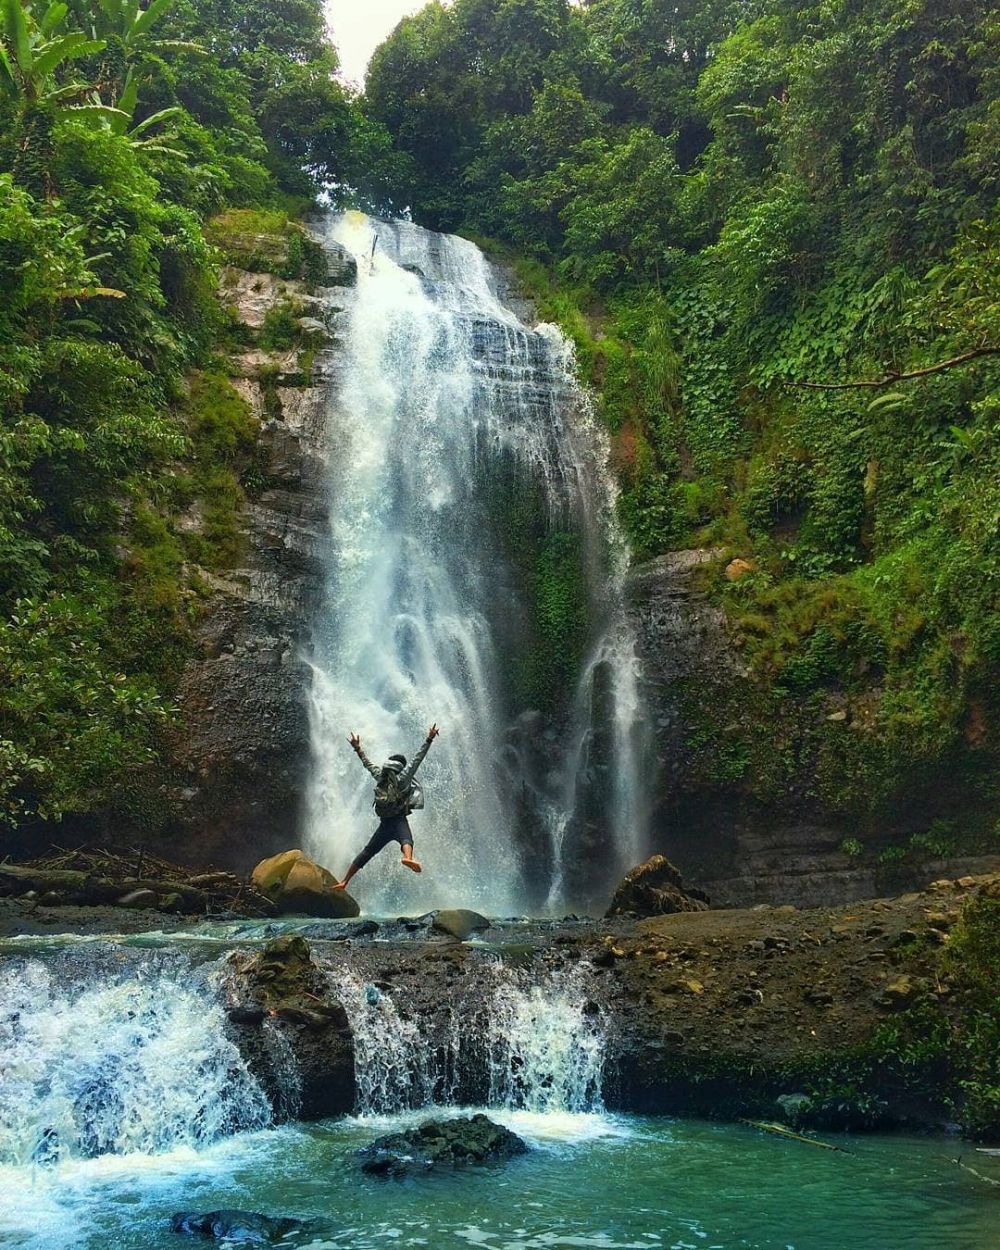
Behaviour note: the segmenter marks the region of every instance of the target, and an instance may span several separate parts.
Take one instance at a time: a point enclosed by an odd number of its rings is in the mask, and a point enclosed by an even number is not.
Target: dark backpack
[[[401,786],[396,776],[392,775],[376,783],[373,804],[374,810],[381,819],[402,815],[424,807],[424,798],[422,789],[417,781],[413,778],[405,785]]]

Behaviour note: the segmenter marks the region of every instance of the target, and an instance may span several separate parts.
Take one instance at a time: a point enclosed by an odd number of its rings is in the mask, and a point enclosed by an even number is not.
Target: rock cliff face
[[[263,855],[294,844],[309,750],[306,702],[309,687],[308,632],[320,594],[321,552],[325,538],[328,453],[326,442],[328,399],[336,362],[334,333],[339,291],[355,281],[354,260],[328,247],[328,285],[308,288],[302,283],[229,267],[223,274],[223,296],[243,325],[258,332],[270,310],[290,304],[297,312],[302,341],[286,352],[252,347],[232,359],[233,382],[260,421],[259,459],[262,488],[245,508],[246,540],[242,565],[223,576],[205,575],[214,593],[197,627],[198,655],[188,664],[177,693],[178,729],[170,745],[168,802],[177,832],[177,857],[224,863],[247,869]]]
[[[702,587],[701,577],[724,556],[721,551],[704,549],[670,552],[631,571],[629,593],[645,675],[645,694],[652,721],[660,770],[653,816],[651,849],[669,857],[689,879],[707,891],[714,907],[742,907],[762,903],[787,903],[802,906],[828,905],[918,888],[939,877],[993,871],[1000,867],[1000,856],[880,863],[873,852],[861,857],[845,853],[844,842],[858,833],[850,819],[827,810],[814,798],[808,764],[793,770],[791,781],[776,786],[767,784],[768,761],[747,753],[745,744],[755,736],[764,753],[801,752],[801,724],[768,722],[762,692],[748,672],[722,612]]]

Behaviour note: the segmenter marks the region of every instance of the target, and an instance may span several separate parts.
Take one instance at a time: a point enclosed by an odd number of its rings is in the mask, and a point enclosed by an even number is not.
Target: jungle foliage
[[[766,800],[796,787],[805,798],[872,828],[906,796],[927,823],[950,812],[971,813],[986,837],[996,817],[996,669],[1000,660],[998,419],[1000,415],[1000,21],[987,0],[585,0],[454,0],[404,19],[372,60],[367,108],[392,134],[404,176],[394,191],[422,223],[497,241],[549,317],[569,331],[611,434],[622,485],[620,514],[639,559],[676,546],[713,545],[724,553],[710,588],[724,605],[758,684],[754,706],[734,706],[718,691],[699,765],[706,779]],[[747,563],[732,581],[721,570],[734,555]]]
[[[1,0],[0,16],[0,824],[106,809],[128,775],[152,760],[199,599],[197,566],[226,567],[238,556],[242,460],[250,455],[256,428],[215,358],[230,332],[216,298],[218,267],[235,232],[225,214],[258,213],[294,244],[283,257],[307,281],[317,263],[304,236],[288,219],[320,189],[378,207],[392,156],[388,135],[335,79],[336,57],[326,40],[320,0],[153,0],[143,9],[136,0]],[[186,508],[202,518],[196,532],[172,523]]]

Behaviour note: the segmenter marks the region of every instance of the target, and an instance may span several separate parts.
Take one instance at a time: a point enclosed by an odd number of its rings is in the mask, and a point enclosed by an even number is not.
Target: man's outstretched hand
[[[428,740],[432,740],[438,736],[440,731],[435,722],[430,728],[427,735]]]
[[[350,744],[356,753],[360,753],[361,741],[360,736],[356,733],[351,733],[348,740],[349,740]]]

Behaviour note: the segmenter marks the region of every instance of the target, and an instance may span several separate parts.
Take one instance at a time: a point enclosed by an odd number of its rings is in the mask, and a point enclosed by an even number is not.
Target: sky
[[[368,61],[372,53],[391,31],[402,17],[416,12],[424,6],[427,0],[326,0],[326,11],[333,33],[334,42],[339,52],[343,76],[358,86],[362,86]]]

